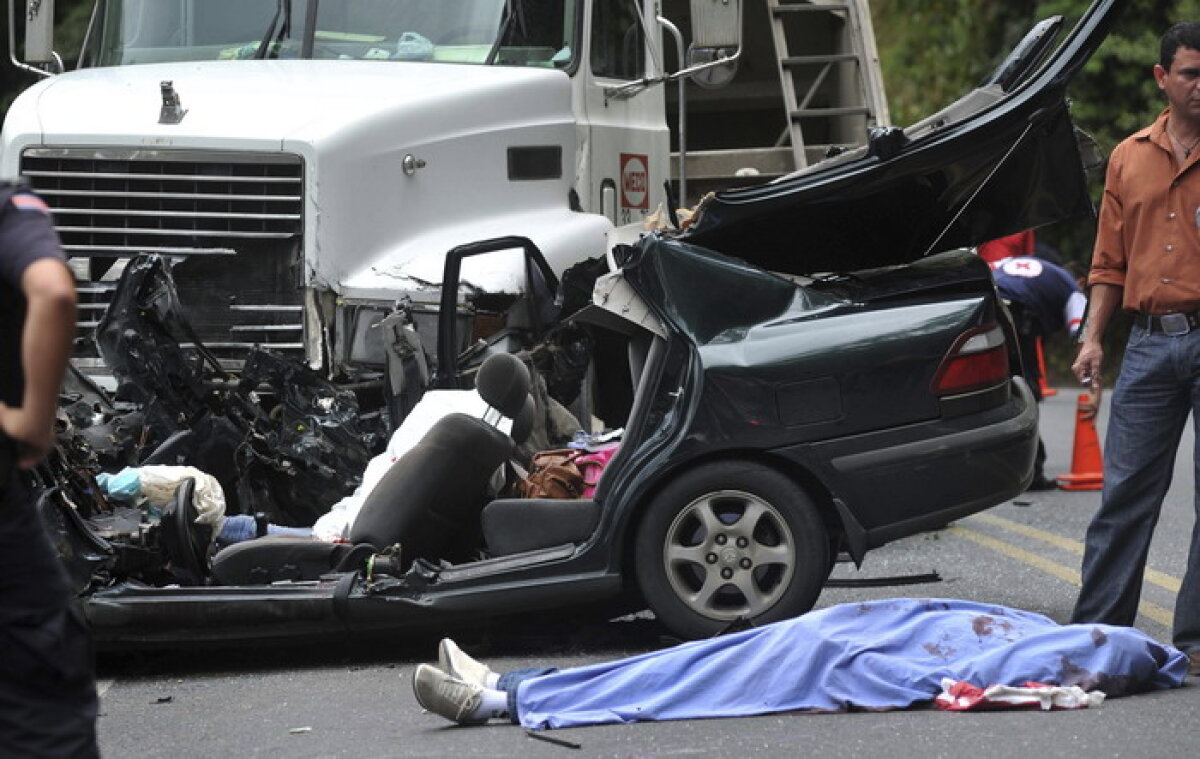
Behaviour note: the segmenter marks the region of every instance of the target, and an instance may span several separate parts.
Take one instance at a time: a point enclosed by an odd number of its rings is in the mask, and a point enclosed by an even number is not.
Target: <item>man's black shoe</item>
[[[1048,478],[1043,474],[1037,474],[1028,487],[1026,491],[1045,491],[1058,489],[1058,485],[1056,481]]]

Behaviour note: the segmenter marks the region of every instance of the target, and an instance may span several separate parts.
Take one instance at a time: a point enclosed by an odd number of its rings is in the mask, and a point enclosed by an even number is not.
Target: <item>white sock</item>
[[[500,678],[500,673],[489,671],[485,677],[485,687],[489,689],[498,690],[498,682]]]
[[[508,698],[506,692],[490,688],[485,688],[482,693],[482,697],[479,706],[466,716],[471,719],[484,718],[508,719]]]

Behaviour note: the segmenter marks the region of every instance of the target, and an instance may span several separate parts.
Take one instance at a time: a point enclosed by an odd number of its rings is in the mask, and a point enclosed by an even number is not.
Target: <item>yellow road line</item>
[[[949,527],[947,531],[1034,567],[1075,586],[1081,586],[1079,573],[1036,554],[966,527],[956,525]],[[1171,629],[1173,622],[1173,613],[1162,606],[1143,600],[1139,605],[1139,613]]]
[[[1082,557],[1084,549],[1083,543],[988,513],[978,513],[969,518],[976,520],[1028,537],[1044,542]],[[1148,568],[1145,571],[1145,581],[1151,583],[1171,592],[1178,593],[1181,587],[1181,580],[1171,575]]]

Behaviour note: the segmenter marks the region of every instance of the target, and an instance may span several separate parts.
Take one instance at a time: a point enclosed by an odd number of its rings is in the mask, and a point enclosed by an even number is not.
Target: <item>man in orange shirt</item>
[[[1090,277],[1091,299],[1080,351],[1072,368],[1081,382],[1091,386],[1098,409],[1103,353],[1100,338],[1118,306],[1134,313],[1134,323],[1113,397],[1105,448],[1105,482],[1101,506],[1088,529],[1082,569],[1083,583],[1072,621],[1130,625],[1134,624],[1150,542],[1172,474],[1176,451],[1190,412],[1200,419],[1200,168],[1200,22],[1184,22],[1171,27],[1162,37],[1159,63],[1154,68],[1154,78],[1169,102],[1154,124],[1125,139],[1113,152],[1108,168]],[[1175,606],[1173,643],[1189,655],[1193,674],[1200,674],[1200,525],[1193,532],[1187,568]],[[1200,472],[1200,458],[1194,453],[1196,469]]]

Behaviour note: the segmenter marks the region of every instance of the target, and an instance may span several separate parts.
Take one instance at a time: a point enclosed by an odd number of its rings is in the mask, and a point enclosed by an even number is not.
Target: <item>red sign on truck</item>
[[[646,154],[633,154],[621,153],[620,160],[621,207],[630,209],[647,210],[649,201],[648,184],[648,159]]]

